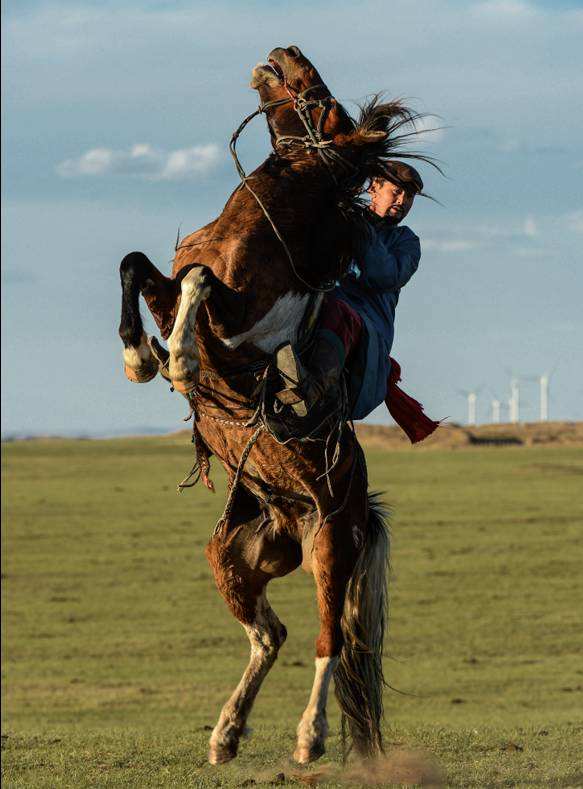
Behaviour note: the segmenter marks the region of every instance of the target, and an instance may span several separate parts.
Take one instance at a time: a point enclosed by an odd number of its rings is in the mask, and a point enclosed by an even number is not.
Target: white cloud
[[[545,228],[542,233],[537,221],[534,216],[528,214],[522,222],[516,220],[498,224],[489,222],[477,224],[467,223],[465,227],[458,227],[458,235],[448,235],[442,229],[436,228],[429,229],[427,236],[422,238],[423,250],[430,251],[448,253],[466,252],[472,250],[490,251],[503,249],[509,254],[521,256],[535,256],[544,252],[540,239],[548,236]],[[576,214],[570,215],[568,220],[573,228],[577,225],[577,221],[581,223],[583,233],[583,210],[580,216]]]
[[[64,160],[56,168],[58,174],[64,178],[113,175],[129,175],[142,177],[151,180],[185,180],[210,171],[220,163],[222,155],[218,145],[214,143],[194,146],[187,148],[165,151],[155,148],[147,143],[136,143],[128,150],[117,150],[106,148],[94,148],[77,157]]]
[[[171,180],[179,179],[197,174],[206,172],[215,167],[219,162],[221,158],[218,146],[212,142],[211,144],[196,146],[189,148],[176,150],[169,153],[165,166],[160,176],[162,179]]]
[[[464,252],[472,250],[478,247],[479,243],[477,241],[469,239],[446,239],[442,240],[432,239],[428,239],[422,240],[422,248],[427,251],[448,252]]]
[[[96,148],[88,151],[76,160],[70,159],[63,162],[57,168],[60,175],[67,177],[73,175],[83,175],[90,176],[101,175],[111,170],[114,160],[114,151],[104,148]]]

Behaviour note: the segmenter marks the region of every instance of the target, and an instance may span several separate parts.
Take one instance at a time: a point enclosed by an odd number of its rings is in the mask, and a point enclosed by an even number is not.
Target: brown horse
[[[208,484],[209,457],[214,453],[229,474],[230,490],[225,512],[205,550],[220,593],[247,633],[251,646],[250,660],[236,689],[226,703],[210,739],[209,761],[217,764],[235,757],[252,704],[286,637],[286,631],[269,604],[266,593],[267,582],[303,566],[315,579],[320,621],[313,689],[298,727],[295,760],[304,764],[322,755],[327,732],[326,703],[331,679],[356,752],[368,756],[382,749],[382,651],[387,607],[386,578],[388,538],[381,504],[368,493],[364,456],[340,406],[307,441],[283,435],[276,427],[287,424],[270,397],[278,384],[273,354],[284,342],[299,342],[307,333],[304,326],[314,319],[324,290],[341,277],[364,227],[359,194],[367,180],[382,173],[382,165],[407,135],[396,133],[415,117],[398,102],[382,104],[376,99],[363,108],[357,123],[332,96],[314,67],[295,46],[273,50],[267,63],[253,69],[251,86],[258,91],[275,151],[251,176],[244,176],[218,219],[184,239],[177,248],[171,277],[165,277],[142,253],[131,253],[121,263],[123,296],[120,335],[124,343],[125,372],[132,381],[145,382],[161,371],[192,404],[199,476]],[[169,354],[144,334],[138,308],[140,292],[168,343]]]

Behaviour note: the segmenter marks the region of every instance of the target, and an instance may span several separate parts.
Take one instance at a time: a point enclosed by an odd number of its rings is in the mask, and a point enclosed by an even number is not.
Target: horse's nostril
[[[294,57],[299,57],[301,53],[298,47],[294,45],[291,45],[288,49],[288,53],[289,53]]]

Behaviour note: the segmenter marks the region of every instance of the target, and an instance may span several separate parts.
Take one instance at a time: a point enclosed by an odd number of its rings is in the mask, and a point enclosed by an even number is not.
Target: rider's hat
[[[399,186],[407,192],[411,192],[414,194],[418,194],[422,192],[424,184],[420,175],[416,169],[407,163],[399,161],[392,160],[385,163],[385,167],[386,179]]]

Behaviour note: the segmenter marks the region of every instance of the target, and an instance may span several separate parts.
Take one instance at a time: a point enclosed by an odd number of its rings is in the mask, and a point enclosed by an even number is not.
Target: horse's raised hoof
[[[193,379],[187,380],[182,380],[172,379],[171,381],[173,389],[187,397],[196,387],[197,380]]]
[[[152,355],[151,349],[145,334],[143,334],[138,347],[131,346],[124,348],[123,355],[125,376],[132,382],[137,383],[146,383],[152,380],[158,374],[159,368],[158,360]]]
[[[325,747],[323,742],[321,743],[315,743],[309,746],[305,745],[298,746],[294,752],[293,757],[295,762],[302,765],[306,765],[318,760],[325,752]]]

